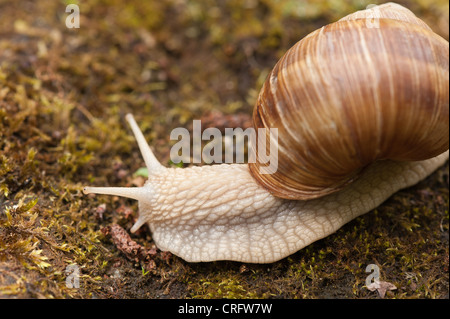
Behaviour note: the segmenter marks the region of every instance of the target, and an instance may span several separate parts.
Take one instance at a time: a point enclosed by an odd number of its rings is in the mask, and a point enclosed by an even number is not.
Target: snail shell
[[[449,148],[449,43],[435,33],[409,10],[399,5],[389,3],[376,7],[377,21],[368,20],[369,10],[359,11],[313,32],[294,45],[279,61],[266,80],[256,103],[253,118],[255,128],[278,128],[278,171],[273,174],[259,174],[259,168],[265,165],[257,161],[249,164],[252,175],[258,182],[275,196],[290,199],[309,199],[323,196],[339,190],[357,178],[369,164],[379,160],[415,161],[435,157]]]

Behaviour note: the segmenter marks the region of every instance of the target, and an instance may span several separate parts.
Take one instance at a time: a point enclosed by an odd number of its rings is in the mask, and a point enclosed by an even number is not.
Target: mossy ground
[[[158,252],[149,260],[131,260],[119,251],[102,229],[114,223],[129,230],[136,215],[136,202],[116,197],[84,196],[81,191],[83,185],[124,186],[139,182],[131,175],[144,164],[133,138],[124,121],[124,113],[133,113],[162,163],[169,165],[169,133],[173,127],[189,126],[189,122],[213,110],[228,114],[239,112],[249,114],[263,80],[278,58],[293,44],[309,32],[350,12],[367,7],[368,1],[307,1],[279,0],[214,1],[154,0],[146,1],[80,0],[81,24],[79,30],[65,27],[67,1],[10,1],[0,0],[0,296],[16,298],[378,298],[378,294],[365,289],[366,265],[373,264],[380,266],[381,278],[396,285],[397,290],[388,292],[387,298],[449,298],[448,271],[449,257],[448,164],[415,187],[397,193],[376,210],[349,223],[336,233],[276,263],[265,265],[245,264],[233,262],[187,263],[177,257]],[[435,31],[448,40],[448,1],[400,1],[431,25]],[[73,263],[80,269],[80,288],[68,288],[66,267]],[[149,230],[145,226],[132,239],[149,249],[154,248]]]

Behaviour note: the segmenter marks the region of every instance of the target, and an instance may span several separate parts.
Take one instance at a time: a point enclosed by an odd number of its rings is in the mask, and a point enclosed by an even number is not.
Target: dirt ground
[[[164,165],[171,166],[169,132],[176,127],[190,127],[193,119],[203,119],[216,126],[246,126],[258,93],[268,72],[287,49],[311,31],[369,5],[369,1],[232,0],[226,1],[148,0],[85,0],[79,2],[80,28],[68,28],[66,6],[73,1],[0,0],[0,297],[7,298],[380,298],[379,291],[370,291],[365,285],[367,264],[379,266],[382,281],[394,284],[396,289],[387,291],[385,298],[449,298],[449,184],[448,163],[418,185],[397,193],[375,210],[347,224],[337,232],[278,262],[263,265],[232,262],[189,263],[171,254],[157,249],[146,225],[128,239],[129,231],[137,215],[136,201],[111,196],[87,196],[82,193],[83,185],[134,186],[142,183],[144,177],[132,175],[145,165],[124,118],[125,113],[133,113],[158,158]],[[427,1],[400,1],[425,21],[448,41],[449,1],[435,0]]]

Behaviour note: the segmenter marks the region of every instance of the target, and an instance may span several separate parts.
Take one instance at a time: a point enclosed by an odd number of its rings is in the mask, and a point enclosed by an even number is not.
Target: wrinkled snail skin
[[[228,164],[183,168],[164,168],[154,172],[149,169],[149,179],[143,187],[85,187],[84,192],[115,195],[133,198],[139,201],[139,217],[132,229],[132,233],[145,223],[149,225],[155,245],[163,251],[168,251],[190,262],[229,260],[254,263],[268,263],[276,261],[293,253],[315,241],[331,234],[354,218],[367,212],[376,207],[398,190],[415,184],[443,165],[448,158],[448,151],[436,157],[425,161],[411,162],[380,161],[373,164],[356,181],[340,191],[321,198],[306,201],[282,199],[274,196],[257,183],[250,173],[246,164]],[[159,166],[156,160],[150,164],[146,162],[149,167]],[[133,118],[128,114],[127,119],[135,124]]]
[[[380,27],[395,31],[368,31],[369,36],[379,37],[384,32],[398,36],[407,33],[417,35],[421,50],[413,54],[425,57],[425,63],[411,62],[410,70],[396,69],[396,73],[410,87],[402,91],[402,86],[394,82],[394,74],[381,72],[372,65],[366,68],[378,75],[362,75],[382,79],[387,87],[374,87],[371,81],[364,81],[364,87],[354,83],[357,72],[349,71],[344,74],[330,74],[331,78],[324,77],[326,72],[336,72],[330,64],[323,68],[309,54],[329,48],[312,38],[326,36],[329,30],[343,31],[342,26],[356,28],[358,32],[348,31],[354,42],[349,44],[349,49],[358,51],[357,43],[362,43],[365,51],[369,50],[361,36],[365,27],[361,20],[367,17],[367,11],[357,12],[306,37],[285,54],[269,76],[257,101],[254,113],[254,127],[279,127],[279,175],[259,177],[257,173],[258,164],[227,164],[182,168],[167,168],[160,164],[153,154],[137,124],[130,114],[126,115],[149,171],[149,178],[143,187],[84,187],[84,193],[117,195],[136,199],[139,203],[139,218],[130,231],[134,232],[146,222],[149,226],[158,249],[170,252],[190,262],[229,260],[254,263],[268,263],[277,261],[334,232],[351,220],[375,208],[397,191],[416,184],[445,163],[448,157],[448,42],[435,35],[425,24],[408,10],[398,5],[390,3],[378,7],[381,16]],[[392,60],[381,56],[390,50],[380,49],[380,41],[372,55],[363,55],[363,59],[380,59],[397,68],[412,56]],[[356,97],[342,95],[342,87],[334,88],[333,76],[349,86],[346,90]],[[300,182],[290,180],[278,191],[274,188],[281,183],[284,177],[300,176]],[[327,128],[338,131],[340,138],[334,140]],[[351,151],[343,154],[327,153],[346,148]],[[402,26],[391,20],[403,20],[409,27]],[[317,167],[333,167],[317,174]],[[321,89],[311,83],[325,81]],[[346,163],[339,163],[341,159],[353,161],[347,168]],[[300,76],[291,70],[294,65],[299,68]],[[310,123],[301,121],[303,116],[312,118]],[[318,102],[315,110],[308,101]],[[338,53],[336,62],[346,58]],[[330,96],[336,93],[339,101],[333,100]],[[356,123],[349,122],[342,114],[353,119]],[[401,130],[393,133],[394,126],[399,126]],[[302,69],[302,63],[314,67]],[[400,145],[390,144],[398,138]],[[322,138],[313,128],[326,135]],[[340,42],[328,39],[334,46]],[[318,156],[316,161],[310,159],[313,154]],[[292,187],[298,182],[300,191]],[[302,58],[301,50],[309,53]],[[294,158],[294,163],[286,163],[290,158]],[[358,107],[363,108],[360,115],[357,111]],[[325,176],[324,182],[316,176]],[[368,146],[373,146],[375,151],[370,151]],[[419,131],[411,130],[415,125]]]

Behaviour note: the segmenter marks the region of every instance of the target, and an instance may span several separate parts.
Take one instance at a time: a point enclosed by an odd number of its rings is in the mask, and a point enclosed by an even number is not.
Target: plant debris
[[[136,262],[141,261],[148,261],[157,254],[156,248],[147,249],[133,240],[131,238],[129,234],[120,226],[116,224],[113,224],[102,229],[102,232],[106,235],[111,236],[113,242],[117,249],[124,253],[127,258],[131,260]]]

